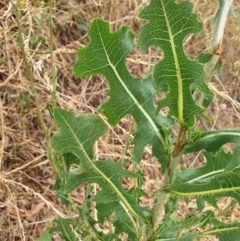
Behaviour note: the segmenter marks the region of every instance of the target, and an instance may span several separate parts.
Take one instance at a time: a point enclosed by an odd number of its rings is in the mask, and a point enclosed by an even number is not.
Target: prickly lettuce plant
[[[76,217],[55,219],[56,226],[43,234],[40,240],[50,240],[53,232],[60,231],[63,240],[195,240],[207,235],[214,235],[220,240],[238,240],[240,233],[240,222],[224,222],[222,218],[228,214],[240,199],[240,128],[236,129],[208,131],[199,130],[195,126],[196,116],[207,119],[204,113],[211,102],[212,94],[208,87],[208,78],[216,69],[219,52],[215,51],[220,44],[211,47],[216,49],[190,60],[182,48],[184,39],[188,34],[198,34],[203,28],[193,11],[193,4],[187,1],[178,4],[171,0],[152,0],[141,12],[139,17],[147,21],[141,29],[137,44],[144,54],[151,46],[158,46],[164,53],[163,59],[155,65],[152,73],[146,78],[133,78],[126,67],[126,58],[135,46],[135,35],[126,27],[121,27],[117,32],[110,32],[109,23],[97,18],[93,21],[88,34],[90,41],[86,47],[77,50],[77,59],[73,68],[74,74],[78,77],[100,74],[104,76],[109,85],[108,100],[100,106],[99,110],[111,125],[116,125],[125,115],[131,115],[135,122],[132,159],[138,167],[145,145],[152,145],[152,154],[160,163],[163,182],[157,191],[157,196],[152,210],[148,210],[141,205],[143,175],[138,168],[134,173],[125,169],[123,163],[110,160],[97,160],[93,150],[95,142],[107,132],[107,127],[100,116],[92,114],[81,115],[58,108],[53,108],[53,118],[59,129],[52,138],[52,146],[56,154],[56,161],[61,174],[56,181],[57,196],[65,205],[74,206],[69,194],[79,186],[85,184],[85,198],[81,207],[74,205]],[[182,155],[201,152],[207,162],[204,166],[197,168],[186,168],[179,164]],[[177,217],[178,201],[182,196],[187,202],[195,197],[198,209],[187,214],[182,221]],[[217,200],[222,197],[231,197],[232,201],[227,208],[217,214],[213,209],[205,209],[206,203],[217,210]],[[130,190],[124,190],[121,181],[123,177],[137,179],[138,186]],[[219,10],[214,21],[218,22],[225,7],[223,1],[219,1]],[[227,143],[235,143],[233,152],[225,152],[222,147]],[[92,190],[92,184],[98,184],[100,190],[94,195],[89,195]],[[162,107],[168,107],[168,115],[163,115],[161,111]],[[102,232],[100,228],[108,222],[107,233]],[[92,216],[92,202],[98,216]],[[177,132],[177,136],[172,133],[173,125]],[[74,164],[77,168],[73,170],[69,167]],[[63,158],[64,165],[59,164]],[[164,97],[158,99],[159,94]]]

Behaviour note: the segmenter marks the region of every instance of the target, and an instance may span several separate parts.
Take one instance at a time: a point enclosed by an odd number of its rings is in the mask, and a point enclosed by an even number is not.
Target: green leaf
[[[226,169],[232,161],[233,156],[230,152],[226,154],[222,149],[215,153],[210,153],[204,152],[207,162],[203,167],[195,168],[190,169],[182,167],[182,171],[177,173],[177,178],[174,182],[172,186],[168,186],[165,190],[175,195],[186,197],[195,196],[199,196],[217,208],[216,201],[217,197],[223,197],[227,196],[235,198],[238,202],[240,199],[240,169],[238,166],[232,170],[227,172]]]
[[[62,172],[59,178],[57,178],[55,183],[53,187],[53,190],[57,190],[57,192],[55,196],[56,199],[60,199],[62,204],[67,205],[65,206],[69,206],[71,203],[71,202],[68,197],[68,196],[64,191],[63,193],[62,186],[63,188],[66,183],[67,172],[66,174],[66,172]]]
[[[101,107],[110,124],[115,125],[127,114],[131,114],[135,120],[136,126],[135,137],[133,141],[134,146],[133,155],[135,161],[140,162],[143,149],[147,144],[152,144],[152,153],[161,161],[163,172],[167,164],[169,152],[169,148],[165,139],[163,128],[164,125],[169,125],[170,123],[167,118],[160,115],[155,115],[156,109],[153,103],[153,100],[156,94],[152,78],[148,77],[147,79],[133,78],[128,71],[125,64],[127,55],[134,49],[134,34],[129,31],[127,27],[123,27],[116,32],[110,34],[109,24],[99,19],[95,19],[92,24],[89,32],[89,36],[91,40],[88,46],[77,51],[78,57],[73,69],[76,77],[98,74],[104,75],[109,82],[110,90],[107,94],[110,97],[108,102],[104,103]]]
[[[81,169],[78,169],[78,173],[73,172],[68,174],[64,187],[64,193],[70,192],[76,188],[79,185],[83,183],[98,183],[102,189],[93,198],[94,201],[108,203],[117,201],[122,202],[131,215],[140,220],[145,221],[144,209],[140,207],[134,198],[123,189],[120,181],[120,177],[125,176],[132,177],[136,177],[136,175],[122,169],[121,164],[108,161],[95,161],[93,153],[93,145],[98,138],[106,132],[106,127],[101,119],[93,115],[83,115],[77,118],[74,113],[56,108],[53,113],[54,115],[55,122],[60,125],[60,129],[55,133],[52,139],[52,145],[56,152],[62,154],[71,153],[78,158]]]
[[[120,182],[120,177],[130,177],[134,178],[139,177],[134,174],[123,169],[122,168],[120,163],[116,163],[109,161],[97,161],[93,163],[98,170],[89,171],[85,171],[80,174],[76,173],[70,173],[66,181],[66,186],[65,184],[63,193],[69,193],[71,192],[80,185],[84,183],[98,183],[103,190],[97,192],[97,194],[91,199],[100,203],[111,205],[111,203],[119,202],[120,200],[132,210],[132,213],[135,217],[138,213],[142,216],[137,218],[141,218],[144,217],[143,213],[144,209],[139,206],[133,196],[124,190]],[[98,174],[99,172],[103,173],[104,177]],[[107,182],[110,185],[106,185]]]
[[[220,174],[224,173],[225,169],[232,157],[231,153],[225,153],[221,148],[221,150],[215,153],[211,153],[203,152],[207,162],[204,166],[197,168],[189,168],[181,167],[181,171],[177,172],[176,176],[177,176],[178,180],[181,180],[182,182],[189,183],[193,183],[197,181],[200,182],[206,182],[215,176],[219,174]]]
[[[200,218],[201,227],[204,227],[211,224],[212,219],[214,219],[215,215],[213,211],[208,210],[204,212],[201,212],[201,220]]]
[[[193,5],[187,1],[179,4],[176,4],[174,0],[152,0],[149,6],[145,7],[139,16],[144,19],[149,20],[149,23],[142,27],[139,40],[139,45],[143,51],[146,51],[150,46],[155,45],[161,48],[164,53],[164,59],[155,65],[153,77],[157,87],[159,88],[164,82],[168,87],[168,93],[164,99],[158,101],[158,105],[159,109],[165,106],[169,106],[169,115],[177,118],[181,126],[188,127],[193,125],[195,121],[193,116],[198,115],[204,117],[203,112],[205,110],[196,105],[192,97],[191,88],[195,86],[206,95],[211,95],[211,93],[204,81],[205,75],[203,65],[196,61],[190,61],[185,54],[183,48],[183,40],[187,35],[192,33],[197,34],[202,28],[202,24],[197,21],[196,15],[192,13],[193,9]]]
[[[209,62],[213,55],[213,53],[206,52],[202,52],[204,53],[200,53],[197,57],[196,59],[199,63],[206,64],[208,62]]]
[[[205,200],[203,198],[199,197],[198,197],[196,201],[197,201],[197,205],[199,213],[200,212],[202,212],[205,206]]]
[[[34,241],[52,241],[52,239],[53,233],[52,235],[48,229],[47,231],[46,231],[37,239]]]
[[[181,154],[185,154],[199,151],[203,149],[209,152],[213,152],[219,150],[224,144],[229,143],[235,143],[236,145],[231,159],[228,164],[225,168],[225,170],[231,170],[240,165],[240,157],[239,159],[240,153],[240,128],[236,128],[234,129],[230,129],[213,131],[209,131],[202,134],[201,137],[192,143],[186,144],[181,152]]]
[[[192,220],[187,218],[179,220],[177,220],[175,214],[171,214],[170,216],[164,217],[163,222],[161,226],[165,225],[163,226],[165,227],[160,227],[161,231],[160,235],[158,235],[158,239],[155,240],[164,241],[173,241],[177,240],[186,241],[193,241],[194,239],[198,234],[197,232],[182,233],[183,230],[190,230],[191,228],[191,224],[194,223],[195,223],[195,215],[192,219]],[[196,219],[199,220],[199,218]]]
[[[239,241],[240,233],[240,223],[224,224],[223,222],[222,224],[217,226],[210,230],[206,232],[205,231],[206,235],[212,234],[210,235],[216,235],[219,241],[230,241],[228,240],[235,241]]]
[[[66,219],[60,218],[59,219],[55,219],[54,221],[57,225],[57,226],[50,229],[50,232],[61,232],[61,239],[63,239],[65,241],[77,241],[79,240],[76,236],[73,231],[77,226],[78,222],[75,220],[70,218]]]
[[[111,214],[114,209],[115,206],[118,205],[118,202],[113,202],[109,204],[110,203],[100,203],[99,201],[96,205],[96,210],[98,211],[97,213],[98,217],[98,221],[102,224],[104,223],[106,217],[107,217]]]
[[[122,212],[122,207],[119,206],[121,205],[117,205],[114,207],[115,213],[115,217],[113,221],[113,225],[115,226],[115,233],[119,234],[123,232],[127,233],[128,235],[129,240],[138,241],[138,235],[131,224],[129,217],[126,216],[124,212]]]
[[[198,235],[198,233],[196,232],[190,232],[192,233],[187,233],[182,235],[179,239],[179,241],[194,241],[195,239]]]
[[[81,161],[82,167],[88,167],[89,163],[93,158],[93,146],[96,140],[105,133],[106,133],[107,129],[105,125],[101,119],[93,115],[83,115],[79,117],[76,117],[74,112],[70,112],[55,107],[53,114],[54,114],[54,119],[55,123],[59,124],[61,128],[55,133],[52,139],[52,146],[58,153],[62,154],[71,153],[78,157]]]
[[[211,229],[200,233],[194,232],[184,234],[178,239],[181,241],[193,241],[205,236],[208,235],[216,236],[217,237],[219,241],[229,241],[229,240],[233,241],[237,241],[239,240],[240,230],[240,224],[238,223],[227,224],[221,223],[221,226],[217,226]],[[170,239],[165,239],[168,240],[172,240]]]
[[[192,241],[199,240],[207,235],[217,236],[221,240],[225,241],[227,237],[232,237],[234,241],[239,239],[235,239],[239,233],[240,224],[235,222],[236,223],[228,223],[226,224],[220,221],[215,218],[215,212],[208,210],[205,212],[201,212],[201,217],[193,212],[186,213],[185,218],[178,220],[172,215],[164,217],[163,223],[165,227],[161,231],[161,233],[156,240],[163,241],[179,240],[184,241]],[[196,227],[198,227],[201,226],[206,231],[196,232]]]
[[[220,174],[213,178],[211,180],[204,183],[202,182],[195,182],[190,184],[188,183],[184,183],[178,180],[176,180],[174,184],[170,187],[166,187],[164,190],[171,193],[172,194],[181,196],[185,197],[196,196],[209,196],[218,197],[227,196],[232,197],[239,201],[240,201],[240,170],[238,170],[238,171]]]
[[[236,145],[240,143],[240,128],[237,128],[233,129],[225,129],[213,131],[208,131],[204,133],[201,134],[200,138],[192,143],[186,144],[183,149],[181,153],[181,154],[185,154],[199,151],[203,149],[209,152],[211,152],[219,150],[221,146],[227,143],[235,143]]]

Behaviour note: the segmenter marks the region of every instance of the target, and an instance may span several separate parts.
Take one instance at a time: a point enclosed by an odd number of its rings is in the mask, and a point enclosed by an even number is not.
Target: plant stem
[[[215,70],[216,65],[220,58],[222,51],[222,43],[224,31],[228,14],[233,1],[231,0],[226,0],[222,1],[219,1],[218,8],[216,12],[215,17],[213,20],[212,29],[209,48],[209,52],[213,54],[212,58],[207,62],[205,66],[205,70],[207,74],[206,81],[208,83]],[[220,3],[220,2],[222,2],[222,7]]]
[[[210,82],[211,78],[214,74],[218,62],[221,61],[222,47],[222,42],[227,16],[231,7],[233,0],[226,0],[222,1],[219,1],[217,10],[216,11],[213,21],[211,34],[209,48],[209,53],[213,54],[210,60],[205,64],[204,69],[206,73],[206,77],[205,80],[207,84]],[[203,102],[204,97],[202,93],[199,89],[195,89],[193,95],[194,100],[201,106]]]
[[[54,27],[53,20],[53,1],[51,0],[49,0],[49,41],[50,59],[51,68],[52,86],[52,103],[54,107],[56,104],[56,76],[54,62],[53,45],[53,25]]]
[[[153,232],[155,232],[159,226],[160,223],[162,219],[163,214],[161,213],[163,212],[165,203],[169,196],[169,193],[164,192],[163,188],[166,186],[170,185],[174,181],[175,175],[176,170],[178,166],[180,158],[180,156],[178,155],[182,148],[186,140],[186,135],[187,129],[183,127],[180,127],[179,134],[170,158],[169,164],[165,171],[164,176],[163,182],[160,189],[159,195],[154,208],[153,225]]]
[[[22,33],[22,27],[20,21],[20,15],[19,10],[17,5],[12,2],[13,9],[16,16],[16,20],[18,28],[19,42],[20,49],[22,54],[24,65],[25,63],[28,78],[29,80],[30,86],[32,93],[33,98],[36,108],[37,116],[38,118],[45,137],[47,146],[47,152],[49,160],[54,164],[53,159],[51,151],[51,146],[49,138],[49,134],[44,121],[40,108],[39,102],[37,97],[36,88],[35,90],[34,80],[32,72],[31,66],[28,61],[27,58],[26,52],[24,48],[24,43]],[[57,173],[57,169],[54,165],[56,171]]]

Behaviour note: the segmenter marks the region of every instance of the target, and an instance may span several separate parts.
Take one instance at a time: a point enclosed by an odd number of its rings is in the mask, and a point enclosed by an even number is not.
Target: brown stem
[[[169,196],[169,193],[164,192],[163,188],[173,183],[175,177],[175,173],[179,163],[180,158],[179,153],[184,145],[186,140],[186,135],[187,129],[184,127],[180,127],[178,137],[175,143],[174,148],[170,157],[170,160],[168,165],[165,171],[164,176],[163,182],[160,189],[158,198],[155,205],[154,209],[153,226],[153,232],[157,232],[156,231],[160,224],[162,219],[163,214],[161,213],[163,212],[165,203]]]

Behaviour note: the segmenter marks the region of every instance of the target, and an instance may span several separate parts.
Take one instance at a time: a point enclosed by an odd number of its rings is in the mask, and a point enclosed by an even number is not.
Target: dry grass
[[[0,0],[0,144],[0,241],[34,240],[49,226],[55,217],[72,215],[54,197],[54,191],[50,190],[54,182],[54,171],[46,156],[46,144],[40,123],[37,117],[31,89],[19,45],[16,17],[13,11],[11,3],[16,1]],[[104,95],[108,89],[106,82],[101,76],[77,79],[73,77],[72,66],[76,58],[75,49],[85,46],[89,40],[85,33],[94,17],[100,17],[111,22],[111,29],[116,30],[119,26],[128,24],[131,30],[138,34],[140,22],[137,15],[142,6],[141,0],[58,0],[55,5],[53,17],[54,23],[54,62],[56,74],[57,94],[57,102],[58,106],[81,113],[95,112],[99,104],[105,100]],[[42,1],[27,0],[19,2],[21,15],[20,20],[24,37],[24,46],[28,60],[32,67],[32,72],[37,95],[46,126],[52,130],[54,126],[48,113],[45,109],[46,104],[51,102],[52,81],[49,45],[48,6]],[[214,100],[208,112],[212,120],[211,124],[204,124],[205,128],[211,129],[227,128],[240,126],[239,104],[240,100],[240,20],[240,4],[235,1],[235,10],[238,18],[229,17],[223,44],[223,66],[219,80],[214,79],[211,87],[218,95]],[[111,158],[118,160],[124,157],[130,157],[130,151],[124,151],[124,143],[131,128],[131,117],[125,117],[118,126],[110,130],[107,136],[99,140],[96,150],[99,158]],[[146,149],[141,166],[146,175],[145,188],[149,195],[143,200],[144,205],[151,207],[152,193],[158,186],[161,180],[156,161],[149,156],[150,150]],[[141,56],[139,51],[135,50],[128,59],[127,64],[133,75],[146,74],[149,68],[147,55]],[[191,57],[206,49],[209,29],[198,37],[190,36],[186,43],[186,51]],[[208,29],[215,6],[216,1],[196,0],[196,8]],[[230,219],[239,219],[240,212],[238,208],[232,215]],[[81,192],[73,194],[76,200],[81,198]],[[132,184],[126,183],[127,189]],[[127,168],[132,169],[131,162]],[[195,43],[198,39],[201,43]],[[197,159],[194,165],[198,165]],[[60,240],[56,236],[54,240]]]

